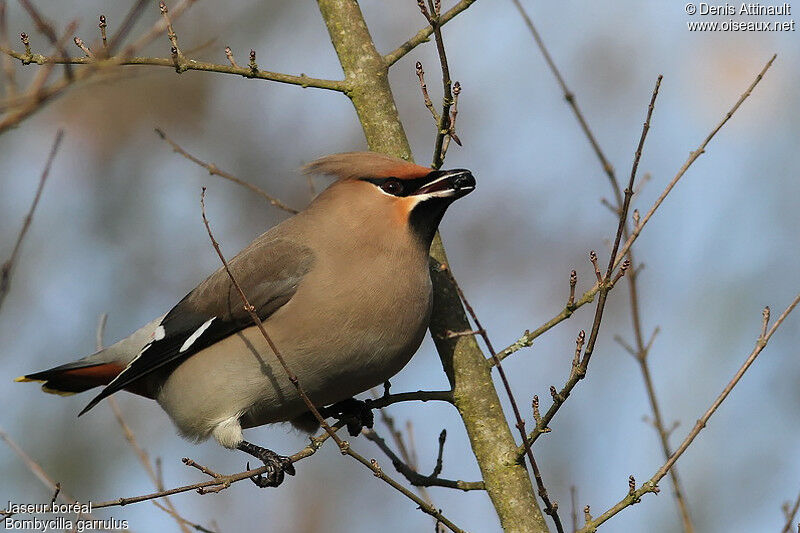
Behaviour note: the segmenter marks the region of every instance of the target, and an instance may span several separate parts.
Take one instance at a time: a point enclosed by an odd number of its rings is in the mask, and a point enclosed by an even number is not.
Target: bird
[[[408,363],[423,341],[432,310],[432,284],[429,267],[429,248],[445,211],[453,202],[475,190],[476,181],[469,169],[435,170],[377,152],[348,152],[325,156],[302,167],[303,173],[332,176],[335,180],[303,210],[260,235],[227,263],[274,343],[315,406],[346,405],[352,397],[389,380]],[[260,487],[275,487],[295,471],[290,459],[244,439],[243,429],[285,421],[311,433],[317,424],[247,310],[223,266],[208,277],[167,312],[116,343],[79,360],[23,376],[15,381],[40,381],[45,392],[68,395],[104,386],[79,415],[83,415],[108,396],[122,389],[157,401],[183,437],[199,442],[212,437],[225,448],[238,449],[261,460],[269,469],[252,480]]]

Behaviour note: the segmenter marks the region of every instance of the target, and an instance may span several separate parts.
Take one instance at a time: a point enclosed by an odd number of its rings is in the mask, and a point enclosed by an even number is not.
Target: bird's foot
[[[296,471],[289,457],[282,456],[268,449],[256,445],[246,441],[242,441],[236,448],[259,459],[269,468],[265,475],[259,474],[250,478],[256,485],[262,488],[269,487],[277,487],[284,481],[284,474],[295,475]],[[250,469],[248,461],[246,469]]]
[[[349,399],[339,402],[329,407],[324,410],[324,415],[334,417],[346,423],[348,432],[351,436],[357,436],[365,426],[367,428],[372,428],[374,424],[374,418],[369,401],[363,401],[350,398]]]

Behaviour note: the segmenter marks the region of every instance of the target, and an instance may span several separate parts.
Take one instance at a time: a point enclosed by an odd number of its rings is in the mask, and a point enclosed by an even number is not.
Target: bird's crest
[[[339,180],[350,180],[364,178],[383,178],[394,177],[400,179],[415,179],[428,175],[432,170],[428,168],[397,158],[383,154],[365,151],[366,152],[349,152],[329,155],[316,160],[302,167],[303,173],[307,174],[330,175]]]

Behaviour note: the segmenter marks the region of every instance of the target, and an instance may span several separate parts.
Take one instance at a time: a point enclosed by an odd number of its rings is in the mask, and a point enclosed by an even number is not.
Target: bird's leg
[[[323,416],[339,418],[347,424],[348,433],[352,436],[356,436],[360,433],[362,428],[372,428],[374,423],[374,417],[369,402],[349,398],[326,408],[322,410]]]
[[[284,474],[295,475],[295,469],[289,457],[282,456],[270,450],[243,440],[236,448],[255,457],[262,461],[269,469],[265,476],[260,475],[252,476],[251,479],[256,485],[262,488],[267,487],[277,487],[284,481]],[[246,467],[249,471],[249,462]]]

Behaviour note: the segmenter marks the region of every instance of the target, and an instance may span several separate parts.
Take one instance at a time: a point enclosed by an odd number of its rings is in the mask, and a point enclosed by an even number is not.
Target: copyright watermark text
[[[714,17],[724,16],[729,17],[739,17],[739,19],[728,18],[727,20],[695,20],[687,21],[687,29],[692,32],[715,31],[729,32],[734,31],[759,32],[787,32],[796,31],[794,19],[772,20],[764,20],[764,18],[787,17],[791,16],[791,5],[785,2],[780,4],[748,3],[734,4],[729,3],[717,4],[702,2],[690,2],[685,5],[685,13],[691,16]]]
[[[127,520],[119,520],[114,518],[98,519],[92,517],[92,502],[83,503],[79,502],[64,504],[54,502],[42,504],[16,503],[9,501],[5,510],[0,511],[0,516],[3,516],[2,523],[6,530],[35,531],[43,533],[56,530],[75,531],[79,533],[98,530],[127,530],[129,526]]]

